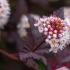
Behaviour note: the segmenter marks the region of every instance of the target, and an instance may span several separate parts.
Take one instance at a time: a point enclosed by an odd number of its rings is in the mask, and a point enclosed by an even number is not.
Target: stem
[[[45,41],[46,37],[39,43],[41,44],[37,45],[34,49],[33,47],[33,51],[37,50],[39,47],[40,49],[40,47]]]

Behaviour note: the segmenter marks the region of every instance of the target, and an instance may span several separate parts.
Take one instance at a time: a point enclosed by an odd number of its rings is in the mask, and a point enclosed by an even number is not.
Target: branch
[[[0,49],[0,53],[8,57],[13,60],[17,60],[18,62],[18,60],[17,56],[14,55],[9,53],[6,51],[2,49]]]

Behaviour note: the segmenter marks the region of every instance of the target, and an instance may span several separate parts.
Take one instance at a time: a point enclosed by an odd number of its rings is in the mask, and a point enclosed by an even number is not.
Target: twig
[[[2,49],[0,49],[0,53],[8,57],[13,60],[18,60],[18,58],[12,54],[11,54],[6,51]]]

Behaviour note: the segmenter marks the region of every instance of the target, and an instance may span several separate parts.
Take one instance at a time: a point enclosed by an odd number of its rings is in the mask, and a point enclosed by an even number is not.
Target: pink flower
[[[51,47],[52,48],[48,51],[53,51],[55,54],[60,48],[60,50],[64,49],[65,45],[68,44],[69,44],[70,38],[69,32],[70,34],[69,28],[67,23],[66,25],[66,22],[62,19],[58,17],[51,16],[49,17],[44,17],[39,19],[37,23],[34,24],[35,27],[38,27],[39,32],[42,33],[43,33],[44,36],[46,36],[46,40],[45,38],[46,43],[49,43]]]
[[[70,69],[64,66],[65,67],[62,67],[55,70],[70,70]]]

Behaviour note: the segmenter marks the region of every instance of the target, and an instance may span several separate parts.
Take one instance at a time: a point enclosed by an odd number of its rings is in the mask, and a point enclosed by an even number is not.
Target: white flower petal
[[[8,19],[10,15],[10,8],[9,4],[7,0],[0,0],[0,28],[4,29],[2,28],[4,28],[4,24],[5,26],[8,21]]]

